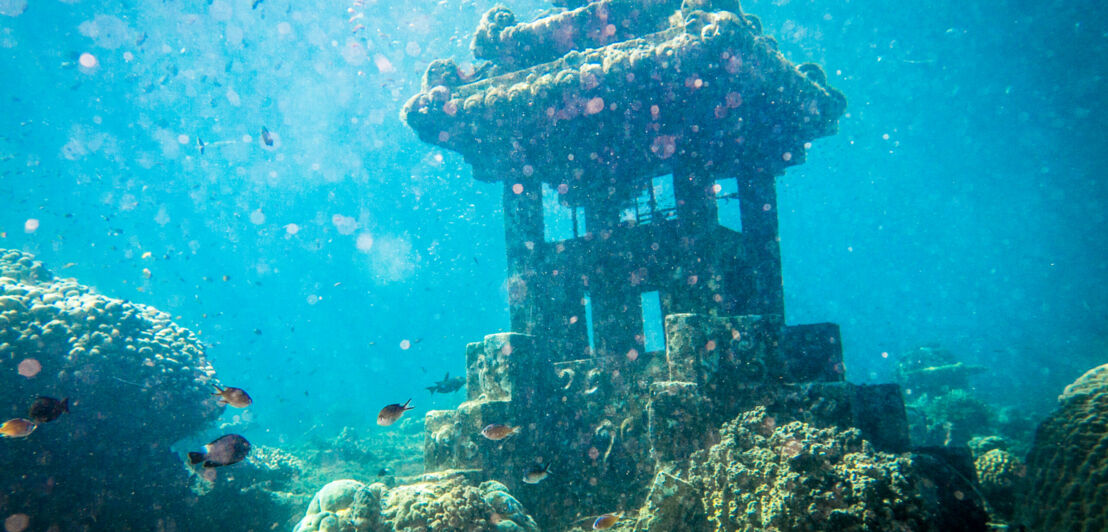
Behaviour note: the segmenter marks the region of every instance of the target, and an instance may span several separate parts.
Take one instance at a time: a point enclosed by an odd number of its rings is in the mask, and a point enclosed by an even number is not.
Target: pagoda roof
[[[623,204],[633,199],[647,180],[685,166],[730,177],[743,169],[757,168],[775,173],[802,161],[812,139],[833,134],[847,102],[840,92],[828,86],[823,71],[814,64],[795,66],[782,56],[773,38],[762,35],[756,18],[742,14],[735,3],[734,11],[668,11],[663,30],[593,48],[571,49],[552,60],[535,63],[553,56],[549,46],[526,57],[506,62],[504,50],[523,55],[519,42],[546,42],[536,31],[565,31],[566,23],[553,23],[546,19],[501,29],[496,47],[485,47],[481,54],[494,59],[486,79],[465,79],[450,61],[437,61],[429,67],[421,91],[406,102],[401,116],[423,141],[460,153],[474,168],[475,177],[481,180],[515,182],[540,180],[558,190],[565,204],[579,205],[601,193]],[[590,27],[597,12],[611,14],[630,0],[609,0],[554,16]],[[630,26],[647,27],[657,23],[643,16]],[[505,64],[532,66],[506,72]],[[577,39],[574,44],[595,44],[595,40]],[[662,6],[663,0],[643,3]]]

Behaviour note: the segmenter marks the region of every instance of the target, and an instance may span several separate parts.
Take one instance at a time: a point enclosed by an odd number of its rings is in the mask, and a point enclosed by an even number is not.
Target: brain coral
[[[779,424],[760,407],[743,414],[722,428],[720,443],[705,451],[698,451],[690,460],[689,480],[701,488],[701,502],[706,522],[702,530],[932,530],[973,529],[984,524],[983,516],[965,515],[964,527],[942,528],[951,521],[942,513],[959,510],[950,508],[942,510],[934,492],[938,490],[928,471],[934,472],[934,461],[910,454],[897,455],[875,451],[857,429],[819,428],[797,421]],[[968,501],[971,490],[967,485],[959,491]]]
[[[114,505],[121,513],[139,503],[155,504],[154,499],[188,484],[178,456],[168,449],[172,443],[198,431],[218,417],[222,409],[210,397],[215,372],[205,358],[202,346],[193,333],[172,323],[169,315],[149,307],[103,296],[73,280],[57,278],[31,256],[16,250],[0,250],[0,406],[4,419],[24,415],[37,394],[70,398],[71,413],[40,428],[19,444],[19,452],[10,454],[0,478],[9,491],[8,503],[33,508],[57,524],[64,530],[69,519],[101,521]],[[129,511],[130,519],[154,519],[151,514]],[[90,491],[99,494],[94,503],[87,502]],[[136,529],[152,528],[151,523],[135,524]],[[161,491],[148,489],[150,485],[161,486]],[[43,486],[52,486],[44,498]]]
[[[1024,462],[1006,450],[998,448],[994,448],[978,456],[974,463],[980,489],[992,508],[994,517],[1006,521],[1011,519],[1015,507],[1014,503],[1018,488],[1026,476],[1027,471]]]
[[[490,480],[475,487],[463,478],[455,475],[398,487],[390,490],[386,500],[384,515],[393,530],[451,530],[486,531],[502,530],[538,531],[537,525],[524,511],[521,504],[509,494],[505,485]]]
[[[1025,503],[1020,506],[1018,518],[1034,530],[1100,531],[1108,528],[1108,451],[1108,363],[1091,370],[1071,384],[1059,398],[1060,407],[1039,426],[1033,446],[1027,458],[1028,478]]]
[[[71,396],[74,410],[98,413],[94,416],[75,416],[69,427],[75,439],[107,430],[114,438],[139,437],[144,444],[159,443],[170,444],[201,429],[223,410],[210,397],[215,371],[205,358],[202,345],[193,333],[172,323],[169,315],[147,306],[103,296],[73,280],[55,278],[29,255],[13,250],[0,250],[0,355],[0,363],[10,366],[0,379],[2,404],[11,405],[11,416],[25,412],[28,398],[38,394]],[[15,367],[26,359],[36,360],[41,370],[31,378],[20,377]]]
[[[386,489],[383,484],[378,483],[368,487],[354,480],[340,480],[328,484],[316,494],[309,506],[307,513],[294,532],[385,532],[417,530],[514,531],[537,531],[538,527],[504,485],[494,481],[488,481],[476,486],[461,476],[447,472],[426,475],[413,483]]]
[[[294,532],[367,532],[381,530],[380,500],[384,487],[381,483],[367,486],[355,480],[345,479],[332,482],[320,489],[311,501],[305,516],[296,527]]]

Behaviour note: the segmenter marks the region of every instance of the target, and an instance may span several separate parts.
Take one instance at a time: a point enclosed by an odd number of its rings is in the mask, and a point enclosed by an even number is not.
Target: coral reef
[[[504,485],[494,481],[487,481],[476,486],[461,473],[444,472],[420,477],[413,482],[389,488],[380,482],[367,486],[357,481],[348,479],[332,482],[323,487],[312,500],[304,517],[296,527],[294,532],[386,532],[412,530],[524,531],[537,531],[538,527]]]
[[[538,527],[524,511],[522,505],[511,496],[504,485],[494,481],[487,481],[476,487],[459,475],[430,475],[428,480],[402,486],[389,490],[383,513],[392,530],[464,530],[480,531],[503,530],[537,531]]]
[[[1064,405],[1072,401],[1094,398],[1103,393],[1105,385],[1108,384],[1108,363],[1091,369],[1082,375],[1072,383],[1064,388],[1063,393],[1058,397],[1058,401]]]
[[[987,436],[978,436],[970,439],[967,445],[974,457],[977,458],[992,450],[997,449],[1008,451],[1010,446],[1009,442],[1000,436],[991,435]]]
[[[345,427],[336,435],[326,438],[324,428],[319,426],[310,429],[301,443],[280,448],[256,444],[247,460],[231,469],[221,469],[209,472],[208,479],[194,476],[191,484],[192,494],[185,500],[190,510],[188,518],[176,520],[178,524],[192,530],[212,530],[221,528],[239,530],[293,529],[301,522],[310,530],[326,530],[362,513],[335,506],[342,498],[334,494],[340,486],[333,486],[321,497],[323,512],[313,505],[312,515],[319,514],[314,520],[303,521],[304,511],[322,486],[336,478],[378,479],[384,485],[393,485],[405,476],[413,477],[422,472],[421,454],[422,440],[417,423],[406,423],[397,430],[362,435],[352,427]],[[363,517],[359,522],[365,527],[374,522]]]
[[[346,426],[336,435],[328,437],[324,427],[314,427],[307,432],[303,444],[286,448],[286,451],[293,454],[306,464],[299,482],[313,491],[321,484],[335,478],[357,478],[364,479],[389,476],[414,476],[422,473],[423,431],[422,424],[418,418],[404,418],[397,424],[395,430],[385,431],[361,431],[354,427]]]
[[[311,500],[311,493],[301,488],[300,479],[307,467],[300,459],[280,449],[255,444],[248,458],[233,468],[208,471],[205,477],[198,475],[191,477],[191,495],[184,500],[189,514],[176,520],[179,527],[189,530],[288,530],[294,527],[304,507]]]
[[[74,408],[97,413],[101,416],[73,416],[92,425],[79,427],[83,432],[110,426],[116,438],[143,436],[142,441],[171,443],[201,429],[217,417],[223,409],[209,399],[215,371],[203,356],[203,347],[193,333],[172,323],[169,315],[144,305],[102,296],[72,280],[55,278],[29,255],[7,249],[0,257],[4,275],[0,277],[0,361],[12,365],[0,394],[3,404],[11,405],[12,416],[23,412],[26,396],[38,394],[72,395]],[[34,359],[42,370],[26,378],[20,377],[15,367],[25,359]],[[165,425],[164,429],[150,435],[147,424]],[[144,404],[142,410],[128,407],[135,404]],[[125,418],[131,423],[111,423]]]
[[[996,413],[990,405],[973,396],[969,391],[956,389],[939,395],[917,397],[907,405],[912,411],[922,414],[922,418],[911,425],[913,442],[922,445],[965,445],[974,437],[995,434]]]
[[[970,387],[970,378],[974,375],[983,373],[987,370],[983,366],[971,365],[958,360],[953,352],[938,346],[922,346],[898,357],[895,373],[896,381],[906,387],[910,386],[914,395],[938,395],[954,390],[966,389]]]
[[[995,520],[1010,521],[1014,514],[1016,497],[1027,474],[1027,468],[1023,461],[1005,449],[999,448],[993,448],[979,455],[974,462],[974,467],[977,477],[979,489],[989,505],[991,517]]]
[[[718,440],[719,425],[756,404],[765,404],[776,415],[792,412],[814,427],[854,427],[878,449],[899,451],[907,449],[907,426],[896,386],[858,386],[843,382],[781,383],[780,375],[769,367],[779,367],[782,355],[771,338],[783,327],[775,317],[719,317],[676,313],[666,317],[666,353],[647,353],[616,371],[597,358],[550,363],[544,346],[528,335],[505,333],[487,336],[484,341],[470,344],[467,354],[469,400],[454,411],[432,411],[426,415],[425,464],[429,471],[444,469],[473,469],[510,487],[545,527],[558,527],[586,517],[595,509],[633,508],[684,485],[670,477],[657,478],[655,464],[681,460]],[[487,423],[507,421],[525,427],[520,435],[494,444],[479,434]],[[522,483],[523,472],[536,463],[555,463],[557,482],[545,482],[540,488]],[[652,525],[664,529],[671,513]],[[659,499],[650,504],[669,507],[674,502]],[[807,343],[796,340],[797,349]],[[804,352],[823,352],[813,347]]]
[[[1108,469],[1108,416],[1108,363],[1090,370],[1065,389],[1059,400],[1059,407],[1038,428],[1032,448],[1027,458],[1028,479],[1023,501],[1017,513],[1017,519],[1034,530],[1056,530],[1089,531],[1108,529],[1108,492],[1105,481],[1105,473]]]
[[[905,389],[912,442],[918,445],[930,446],[941,445],[964,445],[973,438],[997,434],[998,415],[994,408],[971,394],[971,376],[985,372],[985,367],[964,364],[949,350],[935,346],[923,346],[899,356],[895,370],[896,380]]]
[[[1038,416],[1027,409],[1008,405],[995,405],[983,400],[973,393],[972,377],[986,372],[987,368],[962,362],[949,350],[935,346],[924,346],[899,355],[895,371],[897,381],[905,391],[911,438],[914,444],[925,446],[946,446],[971,445],[975,458],[990,450],[978,448],[984,445],[1003,443],[1003,448],[1016,456],[1023,456],[1029,450]]]
[[[939,500],[938,490],[930,471],[936,462],[920,455],[884,453],[874,450],[857,429],[818,428],[796,421],[780,424],[761,407],[744,413],[722,428],[720,444],[692,455],[688,480],[702,489],[700,494],[704,523],[698,530],[968,530],[984,527],[984,515],[977,508],[971,486],[966,482],[954,488],[962,494],[960,507]]]
[[[36,394],[71,398],[71,413],[41,428],[8,452],[0,483],[8,488],[7,506],[30,509],[32,519],[42,519],[66,529],[78,523],[111,522],[122,528],[153,529],[153,519],[173,520],[171,516],[132,511],[137,506],[156,509],[169,507],[187,493],[188,476],[170,445],[212,423],[223,409],[210,396],[216,372],[204,357],[204,348],[193,333],[173,323],[169,315],[147,306],[101,295],[71,279],[58,279],[30,255],[14,250],[0,250],[0,383],[0,400],[7,418],[23,415]],[[86,496],[92,491],[99,495],[91,500]]]
[[[368,486],[352,479],[344,479],[329,483],[319,490],[310,502],[305,516],[295,528],[293,532],[366,532],[380,530],[381,518],[381,494],[384,487],[381,483]]]

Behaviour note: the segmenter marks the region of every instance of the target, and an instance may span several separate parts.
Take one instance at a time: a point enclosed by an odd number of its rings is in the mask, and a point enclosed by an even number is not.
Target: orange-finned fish
[[[228,404],[237,408],[244,408],[252,404],[252,399],[244,389],[232,387],[221,388],[213,383],[216,390],[212,395],[222,397],[219,401],[219,405]]]
[[[480,431],[484,437],[491,440],[501,440],[519,432],[520,428],[499,424],[490,424]]]
[[[598,517],[594,522],[592,528],[596,530],[608,529],[615,525],[622,517],[622,513],[618,514],[605,514]]]
[[[392,424],[398,420],[403,414],[405,411],[413,409],[414,407],[409,406],[411,398],[402,405],[400,404],[390,404],[383,408],[379,413],[377,419],[377,424],[381,426],[387,426]]]
[[[14,418],[3,423],[0,427],[0,436],[11,438],[20,438],[28,436],[36,429],[37,425],[31,420],[20,418]]]

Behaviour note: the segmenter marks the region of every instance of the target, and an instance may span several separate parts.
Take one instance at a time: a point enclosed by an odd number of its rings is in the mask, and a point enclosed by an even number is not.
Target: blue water
[[[431,59],[447,57],[471,63],[468,40],[490,1],[366,1],[353,22],[350,2],[228,1],[61,2],[33,0],[22,14],[0,18],[0,247],[31,251],[61,276],[73,277],[111,296],[149,304],[177,316],[177,322],[199,333],[223,382],[245,388],[256,398],[245,435],[262,443],[294,442],[311,427],[371,426],[379,406],[413,397],[418,412],[456,406],[462,394],[429,396],[423,388],[446,373],[463,374],[465,343],[508,328],[500,185],[477,182],[459,156],[421,143],[397,116]],[[930,7],[877,1],[811,2],[745,1],[792,62],[819,62],[850,103],[837,135],[815,141],[805,164],[790,169],[777,183],[788,322],[841,323],[849,378],[857,382],[888,381],[897,353],[934,341],[992,370],[977,391],[992,401],[1047,410],[1061,387],[1104,359],[1108,343],[1108,244],[1105,237],[1108,20],[1101,2],[933,2]],[[510,1],[511,9],[524,20],[549,6],[539,2]],[[21,1],[0,0],[4,10],[18,10]],[[273,147],[261,141],[263,126],[272,133]]]

